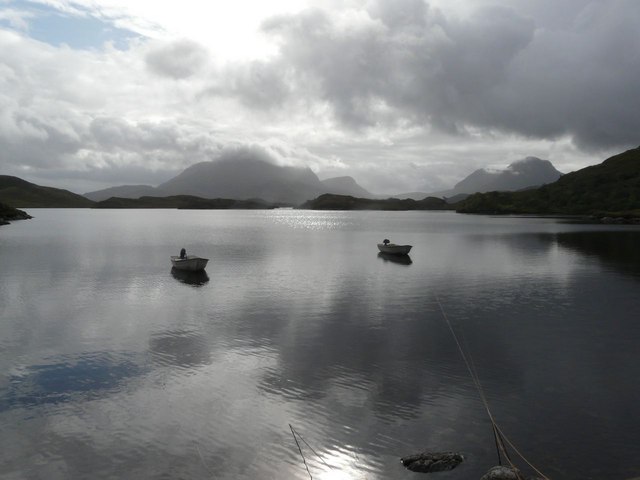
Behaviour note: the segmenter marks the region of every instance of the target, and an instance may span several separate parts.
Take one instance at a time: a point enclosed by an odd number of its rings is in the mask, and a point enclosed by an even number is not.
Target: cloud
[[[264,23],[265,32],[280,37],[280,62],[293,67],[299,84],[311,85],[318,98],[329,102],[335,115],[344,125],[355,129],[407,119],[414,123],[454,133],[466,133],[471,128],[499,131],[543,139],[555,139],[567,134],[585,148],[621,147],[636,144],[640,118],[636,114],[640,99],[640,88],[636,80],[640,74],[640,33],[636,27],[640,20],[640,5],[632,1],[610,2],[573,2],[574,10],[571,22],[565,21],[565,29],[547,29],[511,8],[485,6],[463,18],[450,17],[420,1],[403,0],[390,7],[386,1],[373,2],[366,11],[332,13],[320,10],[309,10],[297,15],[281,16]]]
[[[167,44],[154,46],[147,54],[145,59],[148,66],[154,73],[176,79],[181,79],[189,77],[193,75],[204,65],[207,60],[208,55],[205,48],[193,41],[184,39],[171,42]]]
[[[5,21],[13,28],[24,31],[28,30],[29,26],[29,20],[33,18],[34,14],[28,11],[8,8],[0,11],[0,22]]]
[[[540,31],[531,46],[513,66],[512,81],[507,92],[507,100],[501,108],[510,110],[510,119],[505,111],[496,116],[504,126],[510,120],[516,132],[541,136],[570,134],[578,145],[587,148],[622,147],[636,144],[640,119],[636,113],[640,105],[640,86],[634,79],[640,77],[640,33],[637,28],[640,17],[640,4],[629,2],[593,2],[577,16],[570,30]],[[529,120],[524,114],[512,115],[518,111],[530,113]]]
[[[252,61],[247,63],[233,66],[227,69],[227,83],[222,93],[236,96],[247,106],[251,108],[270,108],[276,106],[282,107],[288,99],[290,93],[290,87],[287,81],[287,66],[278,62]]]
[[[206,160],[221,147],[214,127],[208,124],[205,129],[199,121],[190,119],[175,103],[192,95],[191,87],[176,90],[171,82],[157,81],[157,74],[148,72],[145,62],[149,44],[137,44],[125,52],[113,49],[97,52],[50,46],[7,31],[0,31],[0,157],[3,173],[19,174],[29,172],[43,178],[60,178],[66,176],[77,181],[81,172],[85,172],[87,181],[94,182],[97,172],[103,172],[106,182],[114,177],[108,172],[147,171],[151,183],[156,171],[176,173],[194,162]],[[124,175],[122,182],[131,177]],[[81,185],[73,190],[83,190]]]
[[[281,37],[281,52],[285,63],[293,66],[304,84],[314,84],[317,96],[330,102],[336,115],[344,124],[355,128],[406,118],[421,124],[429,123],[454,130],[465,125],[456,118],[464,104],[492,87],[506,77],[506,70],[512,60],[531,40],[534,28],[532,22],[521,18],[507,8],[484,9],[467,22],[450,22],[439,11],[431,11],[422,1],[404,0],[393,10],[384,2],[373,3],[370,11],[339,15],[317,10],[308,11],[297,16],[281,17],[265,24],[264,30]]]

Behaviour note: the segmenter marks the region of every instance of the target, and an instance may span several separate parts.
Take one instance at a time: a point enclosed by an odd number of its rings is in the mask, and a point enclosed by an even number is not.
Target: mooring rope
[[[483,390],[477,374],[471,353],[465,354],[464,350],[440,301],[439,297],[435,295],[436,300],[443,316],[452,335],[469,373],[472,380],[476,388],[491,422],[498,452],[498,459],[500,463],[500,450],[516,473],[518,470],[511,460],[504,444],[504,440],[513,449],[520,458],[545,480],[551,480],[545,475],[530,462],[523,455],[504,434],[497,424],[492,414],[486,397]],[[516,475],[520,476],[517,472]]]
[[[313,478],[310,471],[303,453],[293,428],[291,424],[289,424],[291,431],[304,463],[306,469],[308,474],[309,474],[310,479],[313,480]]]
[[[321,460],[324,465],[331,469],[335,469],[334,468],[326,462],[323,457],[314,450],[299,432],[293,428],[291,424],[289,424],[295,439],[295,436],[299,437],[308,448]]]

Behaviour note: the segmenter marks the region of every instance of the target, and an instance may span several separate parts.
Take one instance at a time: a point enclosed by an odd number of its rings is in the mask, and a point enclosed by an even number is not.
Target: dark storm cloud
[[[372,125],[379,121],[380,105],[395,110],[395,116],[409,117],[418,122],[430,121],[438,125],[456,128],[464,124],[458,117],[464,110],[463,105],[470,101],[478,104],[479,96],[507,77],[507,68],[515,57],[533,38],[534,24],[505,8],[484,9],[467,22],[452,22],[420,1],[404,0],[391,9],[385,1],[374,5],[367,14],[352,21],[336,19],[326,12],[315,10],[293,17],[281,17],[266,24],[264,29],[281,37],[283,57],[304,77],[314,84],[322,99],[330,101],[337,116],[344,122],[353,126]]]
[[[147,65],[151,71],[161,76],[169,77],[175,79],[181,79],[189,77],[196,73],[205,63],[208,55],[206,49],[192,41],[183,39],[155,47],[147,54],[145,59]]]
[[[513,112],[527,112],[529,116],[511,114],[516,130],[526,134],[541,135],[569,133],[580,146],[587,147],[608,147],[637,145],[640,118],[637,114],[640,104],[640,85],[637,80],[640,76],[640,4],[636,2],[594,2],[577,14],[572,29],[540,32],[529,47],[513,66],[507,104]],[[504,126],[510,120],[504,115],[499,115],[499,120]]]
[[[372,102],[381,90],[385,90],[390,79],[385,79],[385,73],[389,72],[387,61],[392,60],[394,55],[388,55],[386,51],[389,47],[382,26],[370,20],[358,25],[351,24],[344,28],[337,26],[329,14],[319,10],[313,10],[295,17],[283,17],[271,20],[264,26],[269,33],[278,34],[282,39],[282,54],[284,61],[295,69],[299,85],[317,95],[321,101],[329,101],[337,117],[344,123],[352,126],[367,125],[374,123]]]
[[[312,93],[330,104],[336,117],[344,124],[354,128],[401,120],[423,125],[431,125],[450,132],[464,132],[470,128],[491,129],[530,137],[551,139],[569,135],[583,148],[636,145],[640,121],[637,111],[640,106],[640,29],[640,4],[631,0],[615,2],[573,2],[561,10],[557,21],[525,2],[514,4],[520,9],[484,6],[465,18],[450,17],[418,0],[403,0],[398,2],[374,2],[366,12],[333,14],[322,10],[309,10],[296,15],[275,17],[264,24],[264,31],[279,38],[281,48],[279,62],[293,69],[298,90]]]

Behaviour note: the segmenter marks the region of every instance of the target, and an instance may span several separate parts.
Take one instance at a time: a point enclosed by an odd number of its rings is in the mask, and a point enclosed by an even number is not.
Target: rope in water
[[[293,428],[291,424],[289,424],[291,431],[297,446],[300,454],[302,458],[307,472],[311,480],[313,480],[313,478],[310,471],[303,453]]]
[[[498,452],[498,459],[500,463],[500,451],[504,455],[511,467],[517,471],[507,452],[504,441],[510,446],[523,461],[545,480],[551,480],[545,475],[529,461],[524,456],[513,444],[502,431],[497,424],[492,414],[486,397],[479,380],[472,357],[470,353],[466,354],[465,353],[438,296],[434,295],[438,304],[442,314],[453,337],[473,382],[477,390],[491,422]]]
[[[324,465],[331,469],[335,468],[328,464],[320,454],[318,454],[297,430],[296,431],[290,423],[289,425],[293,434],[295,439],[296,435],[322,462]]]

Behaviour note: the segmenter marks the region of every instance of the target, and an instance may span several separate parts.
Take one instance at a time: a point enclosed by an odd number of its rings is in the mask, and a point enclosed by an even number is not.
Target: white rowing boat
[[[209,260],[205,258],[203,258],[193,255],[188,255],[182,258],[179,256],[171,256],[171,262],[174,268],[179,270],[192,271],[197,271],[204,270]]]
[[[386,238],[383,243],[377,244],[379,251],[386,254],[397,255],[407,255],[413,247],[410,245],[399,245],[392,243]]]

